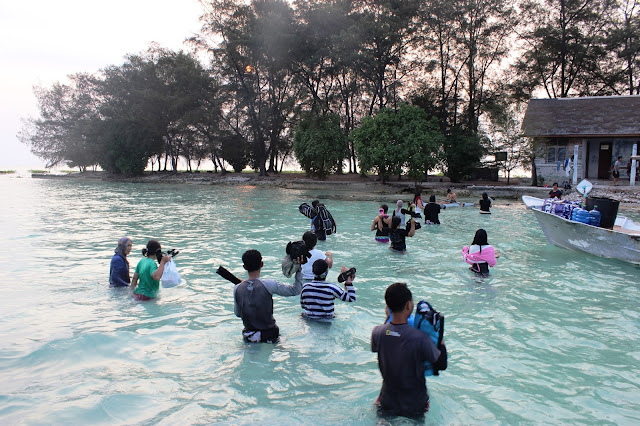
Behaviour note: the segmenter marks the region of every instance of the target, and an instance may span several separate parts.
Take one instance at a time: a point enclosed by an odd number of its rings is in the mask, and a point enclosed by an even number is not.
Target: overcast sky
[[[44,162],[31,154],[28,147],[19,142],[16,137],[21,125],[21,119],[30,116],[37,116],[37,107],[32,89],[34,85],[49,85],[56,81],[65,82],[66,76],[79,72],[95,72],[108,65],[121,64],[126,54],[144,52],[151,42],[157,42],[160,46],[176,50],[182,48],[184,39],[198,32],[201,26],[199,20],[202,10],[197,0],[111,0],[107,2],[86,0],[56,0],[14,1],[8,0],[0,2],[0,148],[0,170],[25,167],[41,168]]]

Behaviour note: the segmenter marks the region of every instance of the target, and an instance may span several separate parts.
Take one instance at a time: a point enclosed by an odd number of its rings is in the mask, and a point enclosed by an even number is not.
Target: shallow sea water
[[[0,215],[2,303],[0,309],[0,424],[257,424],[376,424],[374,405],[381,383],[375,355],[370,352],[370,330],[384,319],[384,289],[395,281],[408,282],[416,300],[426,299],[446,315],[446,337],[450,367],[437,378],[427,378],[432,407],[425,420],[427,424],[512,424],[521,423],[604,424],[639,424],[640,416],[640,267],[568,251],[548,245],[533,216],[518,202],[498,204],[489,218],[471,207],[443,210],[440,227],[425,227],[408,240],[408,255],[397,255],[373,240],[369,227],[381,201],[391,205],[395,200],[353,201],[338,191],[288,190],[236,185],[216,186],[88,182],[2,177]],[[340,265],[357,266],[357,303],[336,303],[337,316],[332,324],[308,322],[300,317],[299,298],[274,296],[275,316],[282,333],[280,343],[251,345],[241,342],[242,321],[233,315],[232,285],[214,273],[219,264],[244,277],[240,257],[245,250],[256,247],[264,254],[263,276],[286,281],[279,268],[286,242],[300,238],[309,221],[297,212],[297,205],[315,198],[323,200],[338,222],[338,232],[318,247],[333,252],[335,265],[328,278],[335,281]],[[149,237],[181,252],[176,261],[185,283],[173,289],[163,289],[157,301],[134,304],[126,291],[108,288],[109,262],[118,238],[126,234],[135,241],[130,259],[132,271]],[[503,255],[487,280],[473,277],[461,259],[460,250],[480,227],[487,229],[489,240]]]

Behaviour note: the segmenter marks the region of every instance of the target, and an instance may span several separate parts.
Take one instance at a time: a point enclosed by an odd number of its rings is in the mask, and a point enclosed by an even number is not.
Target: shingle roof
[[[522,125],[522,129],[525,135],[531,137],[594,137],[625,136],[640,137],[640,96],[604,96],[599,97],[564,98],[556,99],[534,99],[530,100]]]

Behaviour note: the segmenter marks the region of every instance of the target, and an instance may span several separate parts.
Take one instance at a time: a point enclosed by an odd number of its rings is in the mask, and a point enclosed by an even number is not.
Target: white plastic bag
[[[165,264],[163,274],[161,278],[161,283],[163,288],[169,288],[174,287],[181,284],[181,278],[176,266],[175,262],[172,260]]]

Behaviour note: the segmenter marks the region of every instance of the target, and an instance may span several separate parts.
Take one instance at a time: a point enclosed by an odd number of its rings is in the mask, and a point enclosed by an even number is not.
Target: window
[[[546,163],[552,163],[563,162],[566,158],[566,146],[564,143],[552,142],[547,143],[547,148]]]

